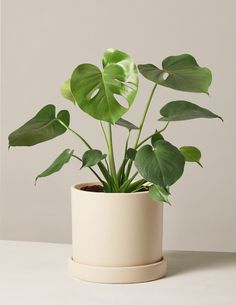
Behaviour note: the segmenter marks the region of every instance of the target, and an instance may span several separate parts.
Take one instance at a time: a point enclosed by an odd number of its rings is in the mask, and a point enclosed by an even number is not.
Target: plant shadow
[[[194,271],[196,271],[225,268],[236,267],[236,253],[211,252],[183,251],[166,251],[166,255],[168,263],[168,267],[167,276],[173,276]]]

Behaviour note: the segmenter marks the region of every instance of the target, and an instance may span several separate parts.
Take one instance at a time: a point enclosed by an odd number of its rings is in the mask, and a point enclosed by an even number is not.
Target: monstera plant
[[[149,136],[143,139],[141,137],[147,114],[156,89],[158,85],[186,92],[207,93],[212,80],[211,70],[200,67],[193,56],[186,54],[168,57],[163,60],[161,69],[152,64],[136,65],[130,56],[118,50],[108,49],[104,54],[102,61],[102,69],[92,64],[81,64],[75,68],[69,80],[65,81],[61,88],[61,94],[75,105],[75,111],[82,110],[99,122],[107,147],[107,152],[102,152],[91,145],[81,134],[70,127],[70,116],[68,110],[62,110],[56,114],[55,106],[50,104],[44,107],[30,120],[21,127],[9,135],[9,146],[31,146],[54,138],[63,134],[67,131],[72,132],[87,149],[82,155],[78,155],[72,148],[65,149],[48,168],[36,177],[36,179],[48,176],[58,171],[74,157],[81,165],[81,169],[89,168],[99,181],[99,191],[110,193],[130,193],[148,190],[151,197],[156,201],[169,202],[170,187],[182,176],[186,162],[195,162],[200,165],[201,151],[193,146],[187,146],[177,147],[170,143],[163,134],[170,122],[180,121],[201,118],[222,118],[207,109],[185,100],[177,100],[168,102],[160,111],[159,121],[165,122],[162,129],[152,131]],[[138,90],[139,82],[139,73],[145,78],[153,83],[153,88],[145,105],[140,124],[136,126],[123,118],[133,104]],[[116,126],[127,128],[127,137],[124,143],[124,156],[119,168],[115,162],[113,144],[112,129]],[[130,133],[136,133],[134,144],[130,143]]]

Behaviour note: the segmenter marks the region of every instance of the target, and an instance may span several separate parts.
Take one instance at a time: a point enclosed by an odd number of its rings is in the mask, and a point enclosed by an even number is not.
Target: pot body
[[[136,282],[148,280],[152,280],[160,276],[152,270],[152,275],[142,277],[138,271],[144,271],[145,267],[149,269],[153,265],[155,270],[161,267],[161,276],[165,274],[166,263],[163,259],[162,250],[162,234],[163,212],[163,204],[154,202],[149,196],[148,192],[132,193],[99,193],[80,190],[81,187],[94,183],[76,185],[71,187],[72,197],[72,255],[71,264],[73,274],[83,279],[99,282]]]

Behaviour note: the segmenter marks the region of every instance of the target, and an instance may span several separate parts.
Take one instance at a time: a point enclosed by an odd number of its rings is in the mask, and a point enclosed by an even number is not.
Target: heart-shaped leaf
[[[170,204],[169,200],[168,198],[169,194],[163,187],[154,184],[149,187],[149,196],[155,201],[159,203],[161,202],[165,202],[169,204]]]
[[[138,74],[136,66],[132,59],[126,54],[120,51],[112,49],[108,49],[104,54],[103,61],[103,71],[94,65],[90,64],[83,64],[78,66],[74,71],[72,75],[70,85],[72,94],[76,102],[82,110],[97,119],[109,122],[113,124],[126,113],[131,106],[137,93],[138,85]],[[120,99],[122,98],[125,102],[125,106],[121,105]]]
[[[135,159],[135,158],[137,151],[135,149],[131,148],[129,148],[126,153],[126,157],[131,160],[134,161]]]
[[[65,164],[69,162],[72,156],[74,151],[70,149],[67,149],[63,151],[55,160],[48,168],[36,177],[35,182],[35,184],[38,179],[39,178],[48,176],[54,173],[59,171],[64,165]]]
[[[91,167],[95,165],[100,162],[100,161],[106,157],[106,154],[101,154],[103,153],[99,150],[93,149],[89,149],[91,150],[86,151],[83,156],[82,159],[82,167],[80,168],[87,167]]]
[[[163,117],[160,118],[159,121],[177,121],[194,119],[199,118],[218,118],[222,120],[223,122],[223,119],[219,116],[207,109],[190,102],[180,100],[182,101],[174,101],[167,103],[162,109],[161,107],[160,113]]]
[[[66,80],[63,84],[60,89],[61,93],[64,98],[69,100],[73,102],[75,105],[75,101],[71,91],[70,84],[70,80]]]
[[[183,156],[178,149],[170,143],[164,140],[160,140],[155,143],[154,149],[151,145],[146,145],[140,148],[137,152],[135,159],[135,163],[136,167],[143,178],[152,183],[165,187],[172,185],[174,183],[182,176],[184,168],[185,161]]]
[[[65,110],[60,111],[56,117],[55,110],[55,106],[50,104],[44,107],[30,120],[18,129],[9,135],[9,146],[31,146],[54,138],[62,134],[67,130],[58,120],[60,120],[67,126],[69,126],[70,118],[69,111]]]
[[[120,118],[116,123],[116,125],[118,125],[126,128],[130,130],[133,129],[138,130],[136,129],[140,129],[132,123],[122,118]]]
[[[139,65],[138,66],[140,73],[146,78],[160,85],[168,87],[174,89],[189,92],[199,92],[208,93],[208,89],[211,83],[212,79],[211,71],[207,68],[203,68],[198,65],[194,57],[188,54],[181,54],[183,55],[173,56],[167,57],[162,63],[162,69],[157,68],[156,66],[151,64]]]
[[[201,157],[201,153],[199,149],[193,146],[184,146],[179,149],[180,151],[183,155],[185,159],[185,161],[190,162],[194,162],[198,163],[202,168],[202,166],[200,162]]]

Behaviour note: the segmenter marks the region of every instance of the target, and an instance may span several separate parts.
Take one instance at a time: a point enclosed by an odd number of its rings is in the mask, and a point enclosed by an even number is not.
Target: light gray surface
[[[98,284],[81,281],[70,277],[68,273],[67,259],[71,253],[70,245],[23,242],[16,242],[0,241],[0,304],[5,305],[110,305],[125,305],[129,304],[142,305],[160,304],[165,305],[232,305],[236,303],[236,254],[230,253],[191,252],[169,251],[166,254],[168,261],[168,276],[160,280],[139,284]]]
[[[4,238],[9,239],[56,242],[69,242],[71,238],[69,188],[71,184],[92,179],[88,170],[78,171],[80,165],[73,161],[58,174],[41,180],[34,188],[34,177],[47,167],[64,148],[74,148],[81,154],[85,149],[72,135],[66,134],[52,141],[30,148],[13,148],[8,152],[7,135],[30,118],[43,106],[48,103],[55,103],[59,109],[66,108],[72,111],[72,127],[81,132],[95,148],[105,148],[98,123],[80,111],[60,96],[59,86],[70,74],[73,68],[79,63],[90,62],[101,66],[102,52],[109,47],[119,48],[132,55],[137,63],[152,63],[160,66],[162,58],[187,52],[193,54],[202,66],[209,66],[213,73],[213,82],[209,97],[203,94],[190,94],[159,87],[152,104],[143,136],[164,125],[156,120],[159,116],[157,110],[167,102],[176,99],[186,99],[200,104],[223,116],[225,120],[223,124],[218,120],[198,120],[172,123],[166,133],[166,138],[178,146],[185,145],[195,145],[202,150],[204,170],[194,164],[188,164],[183,179],[172,188],[172,207],[165,208],[164,248],[175,249],[225,251],[236,251],[235,234],[236,229],[235,179],[236,166],[235,157],[235,122],[236,104],[235,75],[235,57],[236,51],[235,36],[236,20],[235,16],[236,0],[180,0],[176,1],[146,0],[140,1],[128,0],[69,0],[65,1],[49,0],[3,0],[3,68],[2,138],[3,188]],[[138,125],[152,84],[140,76],[140,91],[136,101],[126,118]],[[123,149],[122,144],[126,133],[124,129],[117,127],[115,133],[115,153],[119,160]]]

